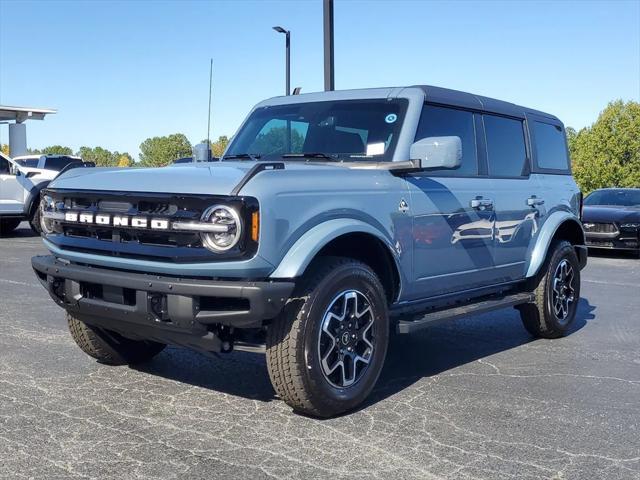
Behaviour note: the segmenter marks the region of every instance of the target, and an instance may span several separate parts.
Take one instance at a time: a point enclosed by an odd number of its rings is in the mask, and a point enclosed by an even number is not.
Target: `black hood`
[[[618,223],[640,222],[640,207],[611,206],[583,206],[582,222],[597,223],[609,223],[613,222]]]

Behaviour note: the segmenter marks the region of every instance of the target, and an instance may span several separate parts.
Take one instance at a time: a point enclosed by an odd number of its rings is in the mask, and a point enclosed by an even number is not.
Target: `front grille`
[[[141,259],[182,263],[197,261],[207,261],[252,256],[257,249],[257,244],[248,238],[242,239],[234,249],[220,253],[214,253],[203,246],[201,234],[193,231],[157,230],[127,226],[98,225],[94,223],[70,223],[61,218],[54,222],[54,233],[48,235],[47,239],[62,249],[78,252]],[[204,211],[214,204],[224,204],[236,208],[245,223],[258,208],[256,199],[248,197],[233,197],[142,193],[47,190],[43,193],[53,198],[49,210],[63,216],[67,211],[79,214],[113,215],[160,220],[172,222],[199,222]]]
[[[586,232],[593,233],[617,233],[618,231],[617,226],[613,223],[595,223],[585,222],[583,226]]]

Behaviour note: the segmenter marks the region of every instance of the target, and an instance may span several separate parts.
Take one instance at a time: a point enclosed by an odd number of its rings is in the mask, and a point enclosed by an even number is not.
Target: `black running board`
[[[441,310],[427,314],[414,320],[400,320],[397,324],[397,333],[402,334],[412,333],[446,320],[452,320],[470,315],[484,313],[504,308],[517,306],[521,304],[533,302],[535,297],[531,292],[514,294],[499,298],[495,298],[468,304],[462,306]]]

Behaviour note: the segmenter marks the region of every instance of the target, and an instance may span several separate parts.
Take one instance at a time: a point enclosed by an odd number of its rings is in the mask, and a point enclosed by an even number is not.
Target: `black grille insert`
[[[47,239],[61,248],[77,252],[179,263],[253,257],[258,245],[249,238],[250,227],[244,229],[246,235],[234,249],[221,253],[214,253],[204,247],[200,234],[195,232],[158,230],[119,226],[73,223],[55,220],[57,233],[48,235]],[[223,204],[236,208],[246,226],[250,225],[252,213],[258,210],[257,201],[250,197],[210,196],[146,193],[104,192],[57,190],[51,189],[44,193],[53,197],[58,212],[63,213],[71,211],[80,215],[84,213],[96,215],[107,214],[152,219],[187,222],[200,220],[205,209],[216,204]]]

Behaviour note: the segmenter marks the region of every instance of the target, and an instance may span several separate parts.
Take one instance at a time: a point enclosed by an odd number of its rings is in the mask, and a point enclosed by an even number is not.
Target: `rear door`
[[[528,144],[524,119],[490,114],[482,115],[487,158],[488,176],[492,183],[492,193],[494,197],[495,219],[495,227],[494,254],[496,271],[499,283],[514,281],[524,277],[527,258],[530,246],[535,240],[540,229],[540,218],[545,206],[537,179],[531,175],[530,160],[531,156]]]
[[[495,219],[493,208],[494,195],[490,184],[484,176],[484,158],[482,138],[477,135],[481,119],[479,114],[462,109],[428,104],[424,107],[416,135],[415,141],[428,137],[459,136],[462,142],[462,165],[455,170],[423,171],[406,176],[410,193],[409,212],[412,216],[414,260],[413,265],[413,297],[417,299],[477,288],[493,284],[496,280],[493,258],[493,232]]]

